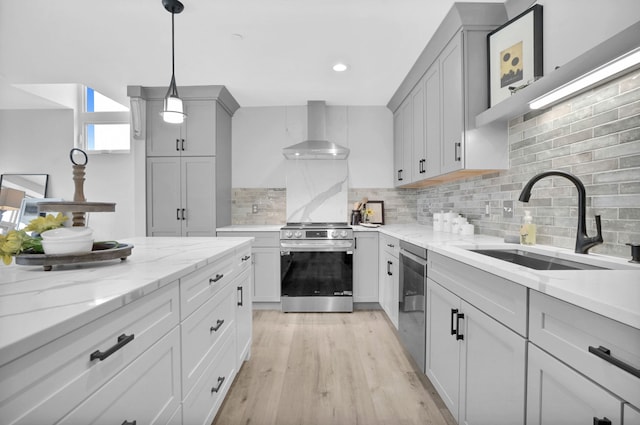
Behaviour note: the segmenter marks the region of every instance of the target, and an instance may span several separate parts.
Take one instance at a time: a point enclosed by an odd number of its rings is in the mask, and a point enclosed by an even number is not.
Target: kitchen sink
[[[609,268],[570,260],[527,251],[520,249],[515,249],[474,249],[470,251],[533,269],[538,270],[604,270]]]

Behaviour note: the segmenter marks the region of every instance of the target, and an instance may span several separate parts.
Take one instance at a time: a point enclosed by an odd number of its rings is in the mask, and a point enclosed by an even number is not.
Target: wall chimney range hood
[[[290,146],[283,149],[283,155],[288,159],[324,160],[329,159],[345,159],[348,157],[350,150],[343,146],[326,140],[326,106],[325,101],[308,101],[307,105],[308,109],[308,120],[307,124],[308,132],[308,140]]]

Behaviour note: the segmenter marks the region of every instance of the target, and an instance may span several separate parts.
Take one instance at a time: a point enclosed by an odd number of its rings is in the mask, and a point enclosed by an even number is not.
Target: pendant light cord
[[[175,15],[172,11],[171,15],[172,23],[172,79],[175,74],[175,55],[174,36],[174,17]]]

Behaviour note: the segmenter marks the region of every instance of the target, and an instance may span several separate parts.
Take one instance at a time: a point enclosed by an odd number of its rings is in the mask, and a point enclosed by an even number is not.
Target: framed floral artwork
[[[368,201],[365,205],[365,217],[363,217],[364,221],[374,224],[384,225],[384,201]]]
[[[496,29],[487,35],[488,55],[489,99],[489,106],[492,107],[507,98],[513,93],[533,82],[543,74],[542,35],[542,5],[535,5]]]

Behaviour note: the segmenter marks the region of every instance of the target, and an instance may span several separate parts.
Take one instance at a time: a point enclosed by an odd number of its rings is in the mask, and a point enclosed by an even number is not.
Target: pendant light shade
[[[163,110],[160,114],[165,122],[170,123],[179,124],[183,122],[186,117],[184,112],[183,103],[178,94],[175,78],[175,64],[174,31],[174,15],[177,13],[181,13],[184,8],[183,4],[177,0],[161,0],[166,10],[172,14],[172,75],[170,84],[164,100]]]

